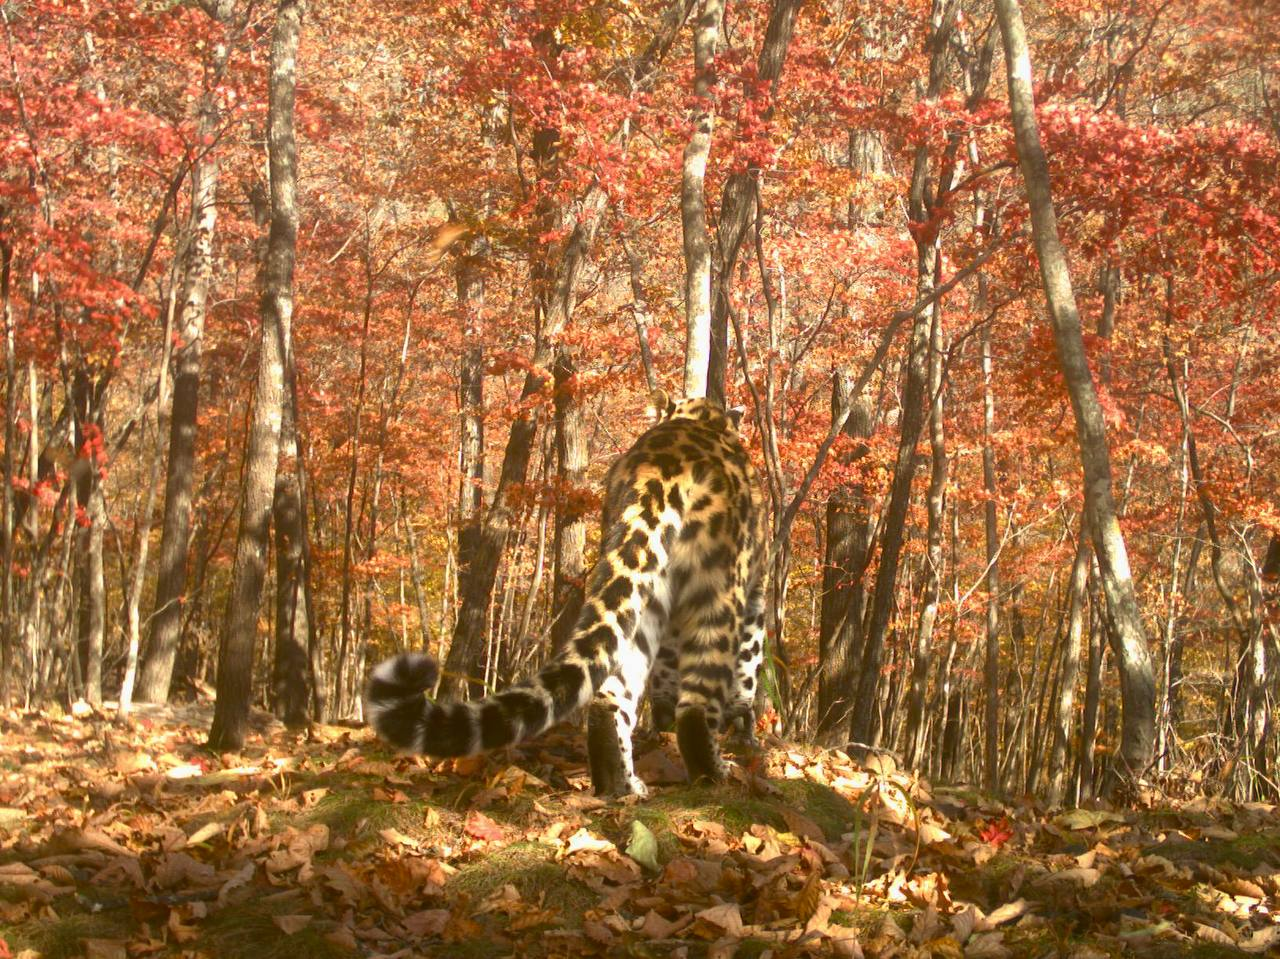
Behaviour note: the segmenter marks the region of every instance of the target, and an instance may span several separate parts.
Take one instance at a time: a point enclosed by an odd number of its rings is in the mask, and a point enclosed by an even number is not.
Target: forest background
[[[444,694],[476,693],[536,666],[564,639],[594,546],[600,477],[645,425],[650,391],[709,395],[745,409],[744,430],[771,503],[769,720],[794,740],[878,747],[937,777],[1075,802],[1138,775],[1173,788],[1219,783],[1239,799],[1276,795],[1280,433],[1280,75],[1280,14],[1266,0],[1043,0],[1025,6],[1038,127],[1029,123],[1027,75],[1005,67],[1023,24],[1010,0],[859,3],[543,0],[417,4],[29,0],[1,5],[0,281],[5,337],[0,696],[13,705],[161,701],[219,693],[211,742],[240,745],[252,703],[288,721],[357,719],[367,665],[398,648],[423,648],[445,659]],[[1071,272],[1052,267],[1059,233]]]

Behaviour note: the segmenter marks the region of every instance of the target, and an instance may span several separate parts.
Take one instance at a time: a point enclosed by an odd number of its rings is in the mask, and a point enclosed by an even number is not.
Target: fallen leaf
[[[503,829],[491,819],[476,809],[468,813],[464,827],[466,834],[476,839],[486,841],[501,841],[505,836]]]
[[[658,842],[652,833],[640,819],[632,820],[630,838],[626,847],[626,853],[634,860],[647,870],[655,873],[660,871],[661,867],[658,861]]]
[[[743,931],[743,924],[739,908],[736,903],[726,903],[696,912],[694,918],[717,930],[719,934],[725,937],[735,939],[741,938]]]
[[[273,915],[272,922],[287,935],[293,935],[305,928],[311,923],[313,917],[305,914],[285,914],[281,915]]]

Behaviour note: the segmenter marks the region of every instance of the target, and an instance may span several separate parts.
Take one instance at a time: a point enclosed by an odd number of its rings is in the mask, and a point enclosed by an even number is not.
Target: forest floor
[[[301,739],[266,723],[238,755],[216,755],[203,746],[207,718],[197,710],[148,710],[126,731],[94,711],[0,715],[0,957],[254,957],[434,956],[843,957],[998,957],[1233,956],[1280,951],[1280,810],[1264,804],[1233,805],[1217,799],[1147,801],[1140,809],[1046,811],[1029,802],[998,802],[966,790],[935,788],[880,761],[861,767],[840,752],[775,743],[722,787],[687,786],[673,744],[664,738],[639,747],[639,768],[653,791],[644,801],[603,802],[590,795],[580,733],[570,729],[486,758],[438,763],[394,757],[362,730],[324,725]]]

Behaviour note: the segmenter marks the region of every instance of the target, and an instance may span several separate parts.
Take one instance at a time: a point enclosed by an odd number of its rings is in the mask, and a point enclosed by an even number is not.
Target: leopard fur
[[[645,786],[633,771],[632,739],[648,684],[655,726],[674,722],[677,742],[690,779],[720,781],[726,773],[717,735],[735,721],[752,728],[752,708],[764,647],[763,585],[764,513],[754,473],[732,416],[706,398],[674,402],[660,392],[653,399],[658,422],[612,465],[606,480],[600,557],[589,578],[582,607],[566,650],[532,678],[474,702],[437,703],[423,695],[437,680],[436,664],[422,654],[402,654],[375,667],[367,688],[367,715],[380,736],[398,747],[433,756],[468,755],[508,745],[538,734],[588,704],[588,756],[594,789],[601,795],[645,794]]]

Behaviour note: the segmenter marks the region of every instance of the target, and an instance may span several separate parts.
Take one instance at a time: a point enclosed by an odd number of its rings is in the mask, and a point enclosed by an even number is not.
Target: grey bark
[[[208,743],[215,749],[240,749],[247,733],[257,639],[257,622],[265,573],[270,521],[279,452],[284,386],[284,365],[291,330],[294,273],[298,219],[296,196],[296,149],[294,115],[298,46],[306,0],[279,0],[272,39],[268,99],[268,152],[270,175],[271,217],[260,307],[262,332],[253,419],[247,443],[245,474],[239,530],[224,629],[220,643],[217,678],[217,701]]]
[[[272,698],[275,711],[288,728],[304,728],[310,719],[314,684],[311,650],[315,647],[310,606],[309,553],[307,547],[303,472],[296,406],[296,393],[291,387],[292,358],[290,349],[284,360],[286,383],[283,399],[281,435],[281,458],[276,477],[272,507],[276,563],[275,642],[272,669]]]
[[[850,706],[860,664],[866,599],[865,576],[873,540],[874,498],[862,483],[853,483],[832,492],[825,509],[825,552],[822,573],[822,594],[820,610],[817,741],[833,743],[847,730]],[[851,385],[839,375],[833,377],[833,416],[848,405],[853,408],[842,429],[846,436],[856,441],[866,441],[872,434],[874,410],[867,396],[851,399],[844,395]],[[842,460],[845,466],[866,455],[869,448],[865,442],[858,442]]]
[[[218,160],[216,150],[203,145],[191,166],[192,198],[187,254],[176,327],[180,344],[176,350],[161,538],[158,548],[156,589],[149,642],[138,680],[136,698],[145,702],[165,702],[169,696],[174,665],[181,637],[192,521],[198,403],[202,341],[212,267],[212,253],[217,214]],[[202,144],[209,144],[216,135],[220,121],[217,98],[209,86],[200,101],[197,129]],[[220,74],[228,56],[225,42],[214,51],[213,76]]]
[[[150,534],[159,478],[163,461],[162,417],[161,413],[168,399],[168,371],[171,360],[172,336],[175,304],[171,289],[163,332],[164,340],[158,374],[157,407],[155,417],[156,436],[153,457],[142,509],[138,519],[134,563],[125,594],[124,604],[125,614],[126,663],[118,699],[117,721],[124,725],[128,721],[136,685],[141,639],[140,609],[150,547]]]
[[[984,519],[987,600],[986,605],[984,653],[984,720],[983,785],[993,793],[999,790],[999,757],[1000,735],[999,715],[1000,695],[999,672],[999,591],[1000,587],[998,563],[999,541],[996,498],[997,494],[993,441],[994,425],[994,393],[992,385],[992,357],[989,326],[983,328],[982,341],[983,406],[983,475],[985,496]]]
[[[918,766],[925,742],[925,703],[934,632],[940,601],[943,566],[943,544],[948,466],[944,418],[944,388],[943,345],[941,306],[935,303],[931,331],[929,367],[930,417],[930,478],[927,496],[926,550],[920,599],[920,609],[913,650],[906,729],[906,754],[908,769]]]
[[[754,210],[757,182],[760,176],[758,168],[730,174],[723,187],[717,224],[716,248],[718,277],[712,304],[707,379],[707,396],[726,406],[726,378],[729,365],[729,322],[731,287],[735,267]],[[774,0],[757,62],[757,80],[771,84],[770,97],[775,97],[793,33],[796,15],[802,0]],[[765,123],[773,116],[774,106],[772,100],[764,113]]]
[[[1049,775],[1048,801],[1050,805],[1062,804],[1066,793],[1069,749],[1073,732],[1075,693],[1078,680],[1090,555],[1088,531],[1082,526],[1079,535],[1068,588],[1068,621],[1063,644],[1058,698],[1055,705]]]
[[[1059,238],[1047,164],[1034,111],[1031,60],[1018,0],[996,0],[996,9],[1005,46],[1011,111],[1018,154],[1031,210],[1033,237],[1049,308],[1056,349],[1073,410],[1084,476],[1086,508],[1112,627],[1111,638],[1120,674],[1122,706],[1122,731],[1116,774],[1125,780],[1142,776],[1152,760],[1155,724],[1155,683],[1151,658],[1131,576],[1126,546],[1118,523],[1112,493],[1110,453],[1102,411],[1087,360],[1066,257]]]
[[[583,428],[581,402],[575,391],[576,364],[568,351],[563,349],[558,354],[554,369],[555,396],[554,401],[555,425],[557,507],[553,546],[554,559],[552,648],[559,651],[568,641],[582,605],[587,523],[587,515],[573,500],[566,501],[564,494],[581,489],[585,485],[588,460],[587,439]]]

